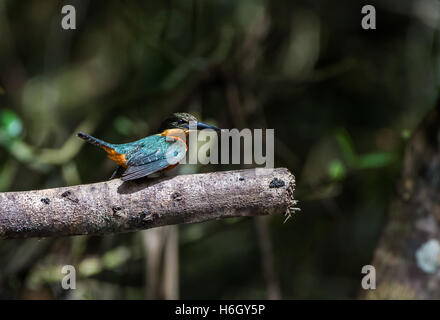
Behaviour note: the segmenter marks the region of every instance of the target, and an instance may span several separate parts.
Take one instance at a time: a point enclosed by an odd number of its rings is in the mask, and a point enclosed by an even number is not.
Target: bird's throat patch
[[[187,139],[188,135],[188,131],[187,131],[180,129],[168,129],[159,134],[159,135],[172,138],[176,141],[178,141],[182,142],[185,146],[186,152],[188,149],[188,147],[186,143],[180,136],[185,136]]]

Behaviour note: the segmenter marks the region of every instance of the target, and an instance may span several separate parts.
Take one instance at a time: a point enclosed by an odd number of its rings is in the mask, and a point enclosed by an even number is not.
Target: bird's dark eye
[[[178,122],[178,124],[183,124],[185,121],[183,119],[179,119]]]

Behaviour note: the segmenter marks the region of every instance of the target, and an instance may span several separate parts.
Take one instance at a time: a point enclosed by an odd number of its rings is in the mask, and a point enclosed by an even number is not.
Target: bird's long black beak
[[[198,130],[209,129],[217,131],[221,131],[222,130],[214,126],[207,124],[206,124],[202,122],[197,122],[197,128]]]
[[[214,126],[201,122],[197,122],[196,125],[196,129],[198,130],[209,129],[214,130],[219,132],[222,130]],[[190,126],[187,127],[190,128]]]

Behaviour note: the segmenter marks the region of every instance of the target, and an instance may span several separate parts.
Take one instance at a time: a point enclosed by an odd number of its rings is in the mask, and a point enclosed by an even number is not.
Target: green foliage
[[[329,165],[328,172],[332,180],[340,180],[344,178],[346,174],[346,170],[343,163],[339,160],[332,160]]]
[[[373,153],[370,153],[359,156],[356,163],[356,168],[361,169],[379,168],[384,167],[391,164],[395,158],[393,154],[388,152],[377,152]]]
[[[340,149],[342,156],[347,167],[351,170],[376,169],[385,167],[391,165],[396,159],[396,154],[391,152],[373,152],[360,155],[356,153],[351,137],[345,129],[339,129],[336,134],[335,137]],[[331,179],[336,180],[343,179],[346,175],[346,169],[344,163],[340,160],[337,159],[330,161],[328,171]]]
[[[128,136],[133,133],[133,122],[128,118],[123,116],[119,116],[115,118],[114,122],[114,126],[118,133],[124,136]]]
[[[23,130],[23,125],[21,120],[13,111],[6,109],[0,109],[0,143],[6,143],[13,139],[17,138],[22,134]]]

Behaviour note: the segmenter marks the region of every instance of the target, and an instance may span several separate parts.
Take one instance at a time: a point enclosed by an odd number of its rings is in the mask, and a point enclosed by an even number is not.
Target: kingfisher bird
[[[160,128],[160,133],[149,136],[133,142],[121,144],[112,144],[86,134],[81,132],[76,135],[84,140],[105,150],[109,158],[115,162],[118,166],[110,179],[114,178],[117,175],[121,175],[121,180],[126,181],[133,180],[148,176],[155,173],[170,169],[178,165],[180,161],[184,158],[188,149],[186,142],[182,138],[184,134],[186,138],[191,130],[196,130],[209,129],[217,131],[222,131],[218,128],[198,121],[193,115],[186,113],[174,113],[163,122]]]

